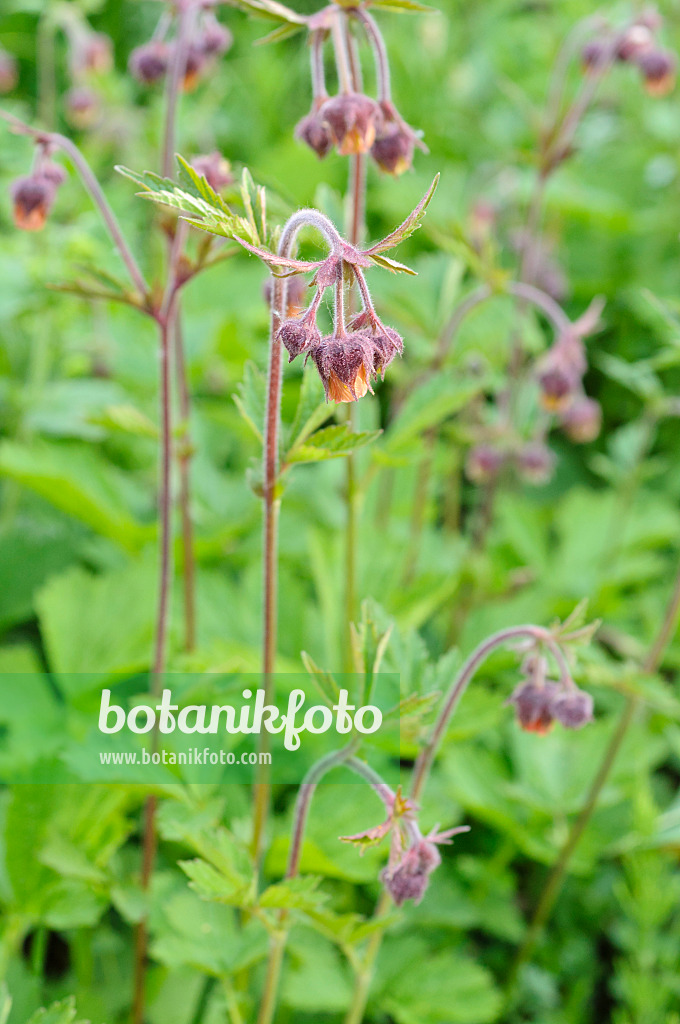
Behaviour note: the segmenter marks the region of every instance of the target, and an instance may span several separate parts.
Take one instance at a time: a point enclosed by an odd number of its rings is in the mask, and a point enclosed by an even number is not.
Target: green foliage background
[[[495,658],[456,715],[424,806],[425,825],[470,823],[472,831],[447,852],[422,904],[397,915],[380,954],[367,1019],[398,1024],[460,1024],[528,1020],[549,1024],[670,1024],[680,1019],[678,880],[680,716],[677,685],[680,644],[672,642],[660,677],[646,678],[637,667],[661,623],[680,544],[680,434],[674,417],[655,422],[660,400],[679,393],[680,106],[677,95],[653,102],[630,67],[616,68],[578,134],[578,152],[551,182],[546,221],[571,284],[568,312],[577,316],[596,293],[607,297],[603,331],[591,339],[587,389],[605,408],[601,439],[579,449],[554,436],[559,468],[548,487],[515,485],[501,493],[485,551],[471,554],[469,537],[442,525],[442,502],[457,486],[464,524],[479,499],[460,474],[461,436],[455,412],[473,357],[498,374],[506,363],[511,309],[498,299],[463,328],[440,394],[414,393],[408,421],[392,415],[391,396],[414,379],[455,303],[472,282],[454,240],[468,229],[470,208],[480,197],[499,203],[502,239],[520,225],[535,165],[536,120],[557,48],[575,21],[592,12],[586,0],[450,2],[436,16],[379,13],[393,68],[395,99],[407,120],[424,131],[430,151],[398,182],[369,173],[368,234],[375,239],[401,221],[439,170],[443,176],[423,229],[397,252],[420,276],[407,280],[372,271],[376,304],[405,336],[406,354],[373,399],[359,402],[360,429],[386,428],[383,438],[360,454],[361,473],[376,471],[361,508],[359,593],[396,624],[386,661],[410,693],[445,688],[462,654],[497,627],[564,616],[585,596],[604,631],[581,665],[579,681],[596,696],[596,723],[578,734],[520,735],[503,701],[515,679],[515,657]],[[0,149],[0,483],[0,672],[50,671],[54,686],[72,672],[121,673],[148,669],[154,620],[157,355],[153,326],[125,307],[92,302],[45,289],[92,264],[120,274],[119,262],[72,173],[42,236],[12,229],[6,187],[31,164],[30,144],[5,132]],[[129,1015],[133,925],[145,908],[137,883],[140,788],[24,785],[0,793],[0,966],[13,1000],[8,1024],[22,1024],[39,1007],[75,993],[79,1017],[112,1023]],[[178,668],[257,671],[259,655],[261,509],[247,479],[259,445],[231,398],[245,379],[254,393],[266,362],[268,314],[261,293],[266,274],[256,259],[241,254],[198,279],[185,293],[186,335],[194,409],[194,484],[199,558],[199,644],[190,660],[181,654],[181,603],[176,597],[171,634],[172,664]],[[149,1012],[151,1024],[218,1024],[235,1001],[250,1021],[267,942],[254,921],[241,933],[230,898],[204,901],[176,864],[206,850],[220,825],[244,835],[250,793],[234,787],[169,795],[162,803],[160,863],[149,903],[152,959]],[[216,146],[276,194],[275,211],[315,202],[340,222],[347,161],[333,155],[322,163],[293,139],[292,128],[310,107],[307,61],[301,36],[265,49],[252,46],[267,27],[227,9],[235,44],[215,73],[181,104],[180,149],[188,157]],[[282,512],[280,669],[299,669],[302,649],[327,669],[343,666],[342,459],[298,468],[288,482]],[[78,135],[150,276],[162,264],[162,235],[148,233],[156,214],[112,168],[157,169],[162,95],[139,88],[125,73],[127,55],[152,30],[157,4],[109,1],[89,4],[93,25],[115,39],[117,72],[100,80],[107,115],[95,133]],[[380,851],[360,858],[336,839],[374,823],[374,797],[328,784],[315,800],[303,870],[321,875],[334,914],[369,914],[379,891]],[[551,922],[521,980],[518,1005],[503,1009],[502,988],[546,875],[580,807],[620,712],[625,691],[645,698],[573,863]],[[337,942],[304,918],[292,933],[278,1021],[341,1021],[352,978]],[[20,60],[21,85],[4,105],[18,116],[35,118],[37,0],[3,0],[0,39]],[[424,428],[443,421],[416,573],[405,586],[403,576]],[[294,791],[279,791],[265,875],[274,882],[284,869]],[[0,707],[3,722],[30,721],[38,751],[47,692],[26,690]],[[680,6],[664,3],[666,44],[680,50]],[[294,416],[302,374],[287,369],[283,419]],[[64,1004],[39,1024],[68,1024],[74,1013]],[[379,481],[391,475],[389,515]],[[242,978],[251,966],[255,979],[249,995]],[[626,4],[612,6],[612,18],[626,17]],[[546,343],[536,325],[530,343]],[[514,266],[507,245],[499,261]]]

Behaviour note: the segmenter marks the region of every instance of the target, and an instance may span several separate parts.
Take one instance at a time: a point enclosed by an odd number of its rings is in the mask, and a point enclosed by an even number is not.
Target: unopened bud
[[[67,118],[71,125],[80,130],[87,130],[95,124],[99,113],[99,100],[97,94],[90,88],[83,86],[75,86],[65,96],[66,114]]]
[[[583,397],[575,400],[565,411],[562,416],[562,427],[569,438],[576,443],[587,443],[593,440],[599,435],[602,421],[602,411],[598,402],[588,397]]]
[[[37,231],[43,228],[57,192],[55,184],[43,176],[36,174],[17,180],[11,187],[11,196],[13,204],[13,219],[17,228],[28,231]]]
[[[318,110],[313,110],[299,122],[295,129],[295,136],[308,145],[321,160],[326,156],[333,146],[333,138],[328,125]]]
[[[277,336],[288,352],[290,363],[303,351],[308,351],[321,343],[321,335],[315,323],[307,321],[304,317],[300,319],[289,319],[284,321],[279,330]]]
[[[506,454],[496,447],[489,444],[481,443],[472,447],[469,451],[466,459],[465,470],[467,476],[470,481],[477,484],[487,484],[496,480],[506,461]]]
[[[441,864],[441,857],[435,845],[423,838],[408,849],[396,866],[387,868],[381,873],[381,878],[396,905],[401,906],[406,900],[412,900],[416,905],[420,902],[429,884],[429,875]]]
[[[555,464],[555,456],[546,445],[541,442],[529,442],[517,454],[516,458],[519,474],[525,482],[535,485],[541,485],[547,483],[551,478]]]
[[[415,137],[413,131],[401,123],[390,123],[379,134],[371,148],[371,155],[380,168],[387,173],[396,176],[401,175],[412,166],[415,141]]]
[[[233,37],[231,31],[221,24],[213,14],[209,12],[205,15],[200,35],[200,47],[207,56],[219,56],[227,52],[233,43]]]
[[[606,64],[609,59],[610,52],[610,48],[608,44],[605,40],[599,38],[595,38],[588,41],[583,47],[581,53],[581,63],[584,71],[588,73],[595,73],[600,71]]]
[[[664,96],[671,92],[675,85],[677,61],[674,55],[668,51],[658,50],[649,50],[638,57],[636,61],[643,75],[646,90],[649,94],[657,97]]]
[[[556,682],[547,681],[541,684],[529,680],[522,683],[514,691],[506,703],[514,706],[517,722],[523,730],[543,734],[547,733],[551,729],[554,720],[553,709],[553,702],[561,691],[560,687]]]
[[[169,57],[169,49],[166,43],[159,41],[153,41],[142,45],[133,50],[128,61],[128,68],[131,74],[135,79],[143,84],[153,84],[163,79],[167,72]]]
[[[578,730],[593,720],[593,699],[588,693],[576,688],[571,688],[555,696],[552,705],[553,716],[566,728]]]
[[[83,44],[81,57],[83,70],[96,73],[104,73],[110,71],[113,66],[113,47],[111,38],[103,33],[89,32]]]
[[[375,141],[377,128],[381,122],[381,113],[379,105],[368,96],[358,93],[349,93],[339,95],[326,101],[320,111],[323,119],[329,128],[331,135],[340,155],[353,155],[368,152]]]
[[[654,42],[653,34],[646,25],[637,22],[631,25],[623,35],[617,47],[616,54],[618,60],[625,62],[635,61],[643,53],[648,50],[653,46]]]

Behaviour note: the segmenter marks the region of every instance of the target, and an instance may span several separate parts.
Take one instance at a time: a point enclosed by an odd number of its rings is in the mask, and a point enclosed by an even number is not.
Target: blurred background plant
[[[520,734],[502,700],[515,677],[514,656],[494,655],[451,723],[420,812],[424,829],[464,821],[472,827],[438,869],[421,904],[372,922],[384,853],[358,854],[337,840],[375,822],[375,796],[328,782],[315,795],[299,870],[324,877],[325,906],[310,887],[297,889],[277,1020],[342,1021],[352,1003],[353,973],[365,984],[366,1019],[412,1024],[525,1020],[667,1024],[677,1004],[679,922],[673,904],[678,849],[678,645],[668,611],[680,535],[678,463],[678,123],[674,93],[657,97],[672,70],[647,55],[678,51],[680,23],[670,4],[662,27],[647,9],[613,4],[604,27],[582,0],[543,7],[459,1],[433,14],[376,11],[390,57],[393,97],[405,122],[422,131],[430,153],[416,151],[411,171],[394,180],[367,168],[367,239],[383,237],[418,202],[439,170],[443,177],[423,228],[396,253],[419,273],[416,279],[372,275],[375,306],[406,340],[405,354],[378,389],[355,405],[353,432],[382,434],[356,453],[356,602],[373,599],[360,635],[387,634],[384,667],[398,672],[411,715],[401,725],[405,771],[415,758],[440,692],[475,645],[498,628],[565,617],[583,597],[604,626],[581,660],[580,678],[596,698],[596,722],[582,733]],[[0,711],[8,726],[30,718],[48,741],[51,700],[70,700],[68,674],[96,670],[112,676],[150,669],[157,588],[158,347],[153,323],[123,303],[88,297],[80,267],[101,267],[100,288],[118,288],[118,258],[72,174],[60,187],[42,235],[14,230],[9,186],[30,171],[31,145],[5,134],[0,160],[3,193],[0,309],[1,671],[50,670],[51,688],[32,683]],[[254,921],[239,930],[236,891],[247,874],[249,790],[198,788],[160,800],[158,871],[148,895],[138,885],[141,788],[23,785],[2,791],[1,964],[12,999],[10,1024],[26,1021],[40,1005],[76,993],[79,1017],[108,1021],[128,1018],[132,985],[132,927],[148,918],[151,957],[146,1015],[154,1023],[253,1019],[267,955],[267,932]],[[195,644],[188,653],[181,590],[172,597],[169,621],[169,668],[241,672],[260,670],[261,501],[257,493],[269,331],[262,266],[242,256],[192,279],[182,295],[186,371],[191,393],[191,508],[197,564]],[[0,18],[0,80],[4,107],[19,118],[71,133],[95,169],[149,279],[156,277],[168,251],[167,221],[140,202],[112,166],[157,170],[164,145],[167,70],[142,74],[139,47],[152,44],[167,61],[173,36],[158,3],[36,3],[5,0]],[[179,148],[188,160],[217,151],[268,188],[276,222],[297,206],[314,205],[342,225],[348,160],[330,151],[322,163],[293,134],[310,107],[308,56],[299,34],[262,49],[252,46],[271,27],[220,7],[228,57],[201,63],[179,113]],[[347,664],[346,469],[321,443],[287,479],[280,526],[279,671],[314,665],[333,670]],[[577,447],[540,408],[547,350],[565,334],[509,284],[538,287],[574,325],[597,295],[607,303],[574,362],[578,386],[601,407],[601,427]],[[263,876],[271,882],[285,874],[295,790],[276,790]],[[298,362],[287,369],[282,412],[285,431],[323,398],[320,382]],[[549,929],[530,924],[579,820],[584,825],[561,873]],[[555,123],[602,78],[555,164]],[[456,326],[455,342],[430,372],[458,308],[481,285],[493,293]],[[508,451],[534,445],[523,465],[514,458],[489,480],[477,446]],[[209,880],[177,864],[195,856],[233,877]],[[584,820],[599,763],[613,742],[616,755]],[[566,106],[551,107],[550,78],[564,66]],[[634,53],[613,62],[612,47],[634,25]],[[55,1024],[75,1019],[66,1003],[50,1011]],[[377,96],[368,58],[366,92]],[[557,56],[568,38],[569,64]]]

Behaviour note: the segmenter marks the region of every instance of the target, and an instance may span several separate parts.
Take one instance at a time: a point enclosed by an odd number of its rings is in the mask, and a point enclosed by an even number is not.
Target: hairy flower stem
[[[419,802],[437,751],[442,741],[451,718],[465,690],[482,664],[493,651],[509,642],[525,638],[544,644],[553,656],[559,669],[561,681],[566,685],[571,685],[571,677],[561,648],[548,630],[534,625],[520,625],[497,632],[483,642],[475,649],[462,667],[447,694],[428,741],[416,762],[411,790],[411,796],[414,803]]]
[[[607,781],[627,733],[642,702],[638,695],[628,695],[623,710],[589,790],[584,804],[570,831],[566,841],[546,880],[523,942],[518,950],[509,974],[507,986],[507,998],[511,998],[522,966],[528,961],[557,898],[569,864],[597,806],[600,795]],[[642,672],[652,674],[657,671],[677,626],[680,615],[680,570],[679,566],[661,626],[657,635],[641,665]]]
[[[312,798],[319,782],[332,769],[344,764],[367,781],[386,804],[393,795],[391,791],[369,767],[353,756],[356,748],[356,741],[352,741],[347,746],[320,759],[308,772],[300,786],[296,803],[291,844],[285,879],[295,878],[298,874],[305,829]],[[284,908],[279,911],[276,928],[272,936],[264,986],[256,1024],[271,1024],[275,1013],[281,969],[288,935],[288,910]]]
[[[79,173],[82,183],[98,210],[106,228],[125,265],[140,300],[145,300],[149,290],[143,275],[125,239],[116,217],[111,208],[97,179],[82,153],[69,138],[58,133],[48,132],[33,128],[4,111],[0,110],[0,118],[4,119],[16,133],[29,136],[39,145],[63,151],[69,158]]]
[[[358,515],[359,517],[356,456],[350,452],[345,461],[345,491],[346,513],[345,546],[345,575],[343,657],[345,671],[353,671],[351,632],[357,609],[357,567]],[[364,154],[356,154],[351,158],[348,215],[348,237],[351,244],[358,247],[364,235],[366,183],[366,163]],[[356,403],[349,403],[347,417],[349,429],[354,432],[357,427],[357,416]],[[350,295],[350,311],[353,312],[353,291]]]
[[[279,447],[282,377],[283,373],[282,346],[278,333],[287,308],[288,278],[273,276],[271,292],[270,345],[264,432],[262,483],[264,508],[262,672],[265,703],[271,703],[274,695],[274,670],[277,645],[278,533],[279,499],[278,495],[279,475]],[[290,257],[299,231],[304,227],[314,227],[322,234],[332,251],[340,252],[342,240],[331,221],[317,210],[303,209],[293,214],[284,226],[278,248],[278,256]],[[255,781],[252,851],[256,867],[260,863],[270,800],[269,768],[259,757]],[[262,730],[258,742],[258,753],[268,753],[269,734]]]

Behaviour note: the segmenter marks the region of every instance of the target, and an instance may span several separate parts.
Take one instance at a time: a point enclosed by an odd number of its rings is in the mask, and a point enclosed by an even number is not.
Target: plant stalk
[[[597,806],[600,795],[607,781],[629,728],[642,702],[638,695],[629,695],[596,774],[591,785],[583,807],[573,824],[568,837],[544,885],[524,940],[517,953],[510,971],[507,987],[508,999],[512,995],[522,966],[530,958],[538,938],[549,917],[562,885],[568,866]],[[679,566],[660,629],[641,665],[642,671],[647,674],[653,674],[660,666],[667,647],[673,636],[680,614],[680,570]]]

